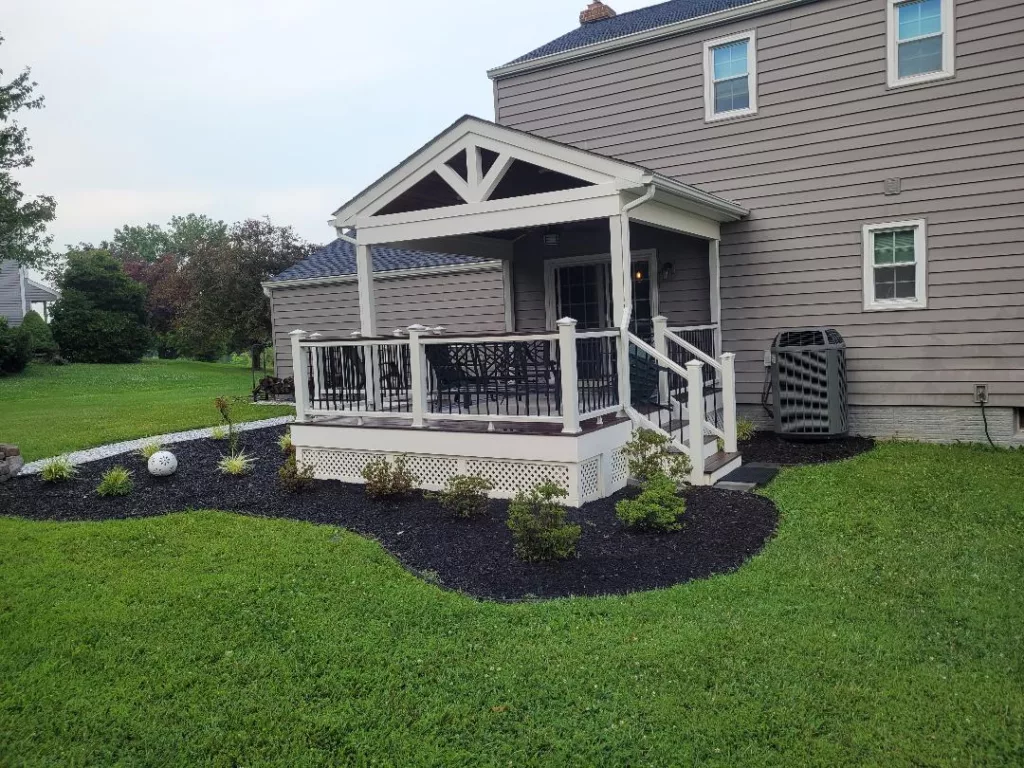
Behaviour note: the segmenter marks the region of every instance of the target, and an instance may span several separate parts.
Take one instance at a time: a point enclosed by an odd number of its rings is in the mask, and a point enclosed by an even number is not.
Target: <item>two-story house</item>
[[[497,475],[515,466],[529,479],[531,450],[556,438],[530,440],[533,449],[474,448],[438,447],[443,427],[482,426],[484,436],[550,431],[575,438],[574,448],[545,457],[583,501],[616,486],[623,479],[615,425],[652,426],[670,433],[708,483],[737,463],[734,429],[736,415],[765,419],[762,402],[771,342],[785,328],[835,327],[846,341],[849,430],[867,435],[1018,443],[1024,439],[1024,4],[1015,0],[675,0],[621,15],[599,1],[584,8],[578,28],[493,71],[495,122],[463,117],[333,214],[339,239],[331,248],[270,282],[280,372],[290,373],[294,355],[303,355],[301,397],[309,421],[352,421],[375,439],[319,439],[319,450],[346,450],[349,463],[362,461],[360,452],[401,450],[366,425],[385,423],[434,437],[415,450],[452,461],[429,464],[439,476],[469,463]],[[381,338],[412,325],[413,333]]]

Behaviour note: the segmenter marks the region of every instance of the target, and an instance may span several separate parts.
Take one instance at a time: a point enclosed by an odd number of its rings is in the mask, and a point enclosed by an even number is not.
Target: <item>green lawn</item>
[[[213,425],[220,419],[211,401],[219,395],[247,397],[251,391],[251,372],[242,366],[186,361],[147,360],[133,365],[72,365],[68,366],[30,365],[24,374],[0,379],[0,442],[18,443],[27,461],[112,442]],[[251,421],[292,413],[292,408],[255,406],[246,403],[236,408],[238,421]]]
[[[44,524],[0,519],[0,763],[23,765],[357,765],[435,766],[616,765],[1021,765],[1024,756],[1024,454],[974,448],[885,444],[851,462],[785,471],[768,491],[784,512],[778,537],[740,572],[659,592],[624,597],[507,605],[482,603],[440,590],[411,576],[374,543],[332,528],[207,512],[98,524]]]

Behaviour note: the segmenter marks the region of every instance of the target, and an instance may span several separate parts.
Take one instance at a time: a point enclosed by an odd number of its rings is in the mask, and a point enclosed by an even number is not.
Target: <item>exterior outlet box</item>
[[[976,384],[974,388],[974,402],[977,404],[987,404],[989,401],[989,386],[986,384]]]

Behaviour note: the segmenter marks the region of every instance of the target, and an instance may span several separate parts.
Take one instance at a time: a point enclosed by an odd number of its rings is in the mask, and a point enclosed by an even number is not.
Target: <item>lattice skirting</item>
[[[426,490],[441,490],[452,476],[462,474],[479,475],[488,479],[496,486],[490,495],[495,498],[511,498],[521,490],[525,490],[550,480],[569,491],[568,506],[578,506],[610,494],[625,485],[627,473],[625,457],[619,449],[609,456],[595,456],[576,464],[414,454],[405,454],[410,470],[418,478],[417,487]],[[352,483],[363,483],[362,472],[368,462],[383,455],[393,460],[398,454],[377,452],[298,447],[298,461],[313,466],[317,478]]]

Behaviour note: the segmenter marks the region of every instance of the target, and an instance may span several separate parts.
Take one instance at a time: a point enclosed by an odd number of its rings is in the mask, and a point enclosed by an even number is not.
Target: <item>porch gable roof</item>
[[[439,215],[444,209],[455,213],[462,205],[486,205],[510,202],[490,199],[511,165],[518,161],[539,167],[542,171],[562,175],[578,182],[580,186],[634,192],[654,186],[659,198],[678,202],[684,206],[697,206],[704,214],[721,221],[733,221],[745,216],[748,212],[737,204],[659,174],[644,167],[467,115],[461,118],[334,212],[332,224],[339,229],[357,226],[357,220],[380,215],[403,194],[432,176],[439,177],[460,200],[456,205],[427,206]],[[456,171],[451,162],[456,156],[465,157],[465,174]],[[479,155],[486,151],[494,158],[490,168],[485,168]],[[537,193],[525,193],[518,197],[542,197]]]

